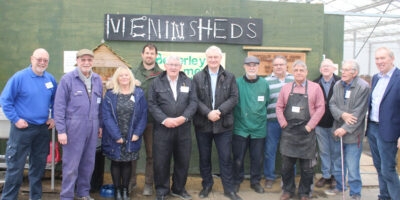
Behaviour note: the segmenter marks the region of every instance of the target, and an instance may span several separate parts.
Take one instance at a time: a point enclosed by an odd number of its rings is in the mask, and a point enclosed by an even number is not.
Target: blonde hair
[[[107,88],[110,88],[114,94],[118,94],[122,92],[121,91],[120,84],[119,85],[118,79],[121,73],[125,71],[128,72],[129,78],[130,76],[129,91],[130,93],[134,93],[135,88],[135,84],[136,80],[133,74],[129,68],[124,66],[120,67],[118,67],[116,71],[114,73],[111,79],[107,84]]]

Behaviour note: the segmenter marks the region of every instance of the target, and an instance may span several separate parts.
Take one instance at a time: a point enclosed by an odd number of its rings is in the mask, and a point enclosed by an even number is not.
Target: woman
[[[104,130],[102,138],[102,148],[104,155],[108,157],[111,161],[111,172],[113,183],[115,187],[115,200],[129,200],[128,187],[131,175],[131,160],[138,160],[139,151],[141,144],[141,136],[145,128],[147,121],[147,103],[145,99],[144,92],[139,87],[135,87],[136,80],[128,67],[119,67],[115,72],[111,80],[108,84],[108,89],[105,95],[102,106],[102,113],[104,126]]]

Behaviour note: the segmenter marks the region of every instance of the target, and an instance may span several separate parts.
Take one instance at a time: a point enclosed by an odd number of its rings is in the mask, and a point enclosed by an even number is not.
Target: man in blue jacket
[[[49,61],[49,54],[45,49],[39,48],[34,51],[31,57],[31,65],[13,75],[7,83],[1,95],[0,100],[1,105],[6,116],[11,121],[10,136],[7,145],[6,154],[7,170],[1,199],[6,200],[11,200],[18,199],[18,192],[22,183],[24,168],[27,156],[29,155],[29,163],[30,199],[41,199],[42,193],[42,186],[41,179],[44,173],[46,163],[46,159],[49,152],[49,144],[50,138],[48,130],[54,128],[54,120],[49,117],[49,111],[53,106],[55,93],[57,85],[53,76],[49,73],[45,71],[47,69]]]
[[[396,170],[396,156],[400,143],[400,70],[394,66],[394,55],[392,51],[384,46],[376,50],[375,55],[375,60],[379,73],[373,76],[372,81],[372,90],[369,102],[369,114],[368,119],[367,134],[375,168],[377,168],[380,192],[379,199],[384,200],[391,199],[395,200],[400,199],[400,183],[398,174]]]

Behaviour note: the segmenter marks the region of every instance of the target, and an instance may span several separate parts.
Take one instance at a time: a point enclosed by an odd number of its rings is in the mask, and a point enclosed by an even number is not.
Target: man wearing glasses
[[[14,74],[9,80],[4,88],[0,98],[1,105],[6,116],[11,121],[10,136],[7,145],[6,153],[7,171],[1,199],[8,200],[18,199],[18,192],[22,182],[24,168],[27,156],[29,155],[29,163],[30,199],[41,199],[42,193],[42,186],[41,179],[44,173],[46,163],[46,159],[49,152],[49,145],[50,137],[48,129],[54,128],[54,120],[49,117],[49,109],[52,109],[57,85],[56,81],[52,75],[44,70],[48,68],[49,54],[45,49],[39,48],[34,51],[31,57],[31,65],[28,67]]]

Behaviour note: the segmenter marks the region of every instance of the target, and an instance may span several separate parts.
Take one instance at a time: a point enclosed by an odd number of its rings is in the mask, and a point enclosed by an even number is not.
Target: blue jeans
[[[267,133],[265,141],[264,163],[264,173],[265,179],[271,180],[275,180],[276,176],[274,172],[275,170],[275,163],[276,159],[277,149],[281,134],[281,128],[278,122],[279,121],[268,121],[267,124]]]
[[[332,156],[333,156],[334,148],[334,143],[335,143],[331,128],[326,128],[318,126],[317,126],[315,130],[317,135],[318,146],[319,150],[319,154],[321,161],[321,165],[322,177],[326,179],[330,179],[333,171],[333,164],[334,160]]]
[[[215,134],[211,132],[196,132],[196,136],[199,152],[200,174],[202,178],[202,187],[212,187],[214,182],[211,174],[212,170],[211,160],[212,146],[212,140],[214,140],[217,149],[219,161],[219,165],[222,183],[223,184],[224,192],[229,193],[234,192],[233,185],[233,171],[232,166],[233,166],[231,154],[232,140],[232,131],[226,131],[226,132]]]
[[[400,185],[399,178],[398,174],[396,170],[396,155],[398,150],[397,147],[397,142],[385,142],[379,134],[379,125],[373,122],[369,122],[367,132],[368,139],[372,155],[374,165],[378,173],[378,176],[380,192],[379,198],[383,200],[390,199],[394,200],[396,199],[400,199]]]
[[[24,167],[28,154],[29,156],[29,173],[28,173],[30,188],[30,199],[36,200],[37,199],[41,199],[42,193],[42,186],[41,179],[44,174],[46,163],[46,159],[49,152],[49,143],[50,139],[48,127],[47,125],[37,125],[29,124],[27,128],[21,129],[16,128],[14,124],[12,124],[10,130],[10,136],[7,143],[6,156],[7,170],[2,195],[2,200],[14,200],[18,198],[19,189],[22,183]]]
[[[260,182],[262,174],[262,168],[263,160],[261,159],[263,155],[264,145],[264,138],[250,138],[250,135],[246,138],[239,135],[234,134],[232,142],[233,162],[233,172],[234,181],[235,185],[239,185],[244,179],[244,160],[246,153],[247,149],[249,149],[250,155],[250,184],[256,184]]]
[[[344,170],[344,179],[346,183],[346,174],[348,173],[348,182],[350,189],[350,196],[356,195],[361,196],[361,191],[362,185],[360,173],[360,159],[362,151],[362,141],[360,144],[356,143],[351,144],[347,144],[343,143]],[[340,140],[334,142],[334,151],[332,155],[334,162],[333,170],[333,174],[337,182],[336,189],[342,191],[343,184],[342,182],[341,147]],[[345,190],[348,189],[345,183]]]

